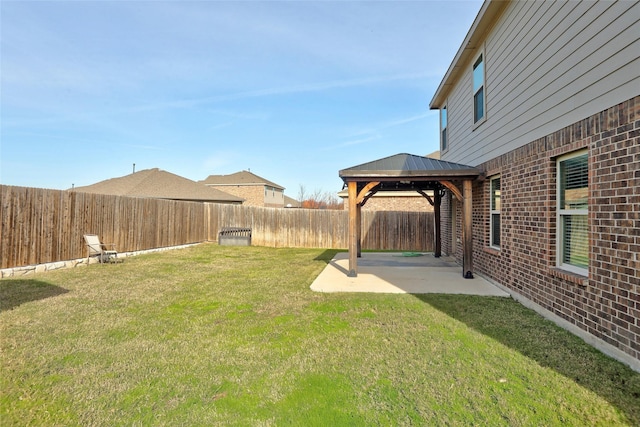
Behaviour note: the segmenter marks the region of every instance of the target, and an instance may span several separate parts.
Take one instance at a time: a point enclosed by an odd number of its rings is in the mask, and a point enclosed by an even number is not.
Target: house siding
[[[474,183],[473,194],[473,245],[474,269],[583,331],[635,360],[636,370],[640,363],[640,95],[606,109],[482,163],[478,167],[489,177],[499,174],[501,178],[501,249],[489,248],[489,221],[490,179]],[[588,216],[589,250],[588,278],[556,269],[556,161],[558,157],[581,149],[588,149],[589,181],[589,212]],[[443,208],[443,251],[462,259],[461,247],[452,236],[451,212],[452,198],[447,196]],[[461,236],[461,212],[458,208],[455,234]]]
[[[463,73],[447,97],[449,147],[442,155],[443,160],[472,165],[478,165],[588,117],[640,93],[640,2],[517,2],[510,3],[498,19],[473,58],[483,50],[485,57],[486,95],[486,120],[479,126],[473,125],[471,63],[465,65],[469,71]]]
[[[264,194],[263,192],[264,207],[275,207],[280,208],[284,207],[284,193],[282,189],[275,188],[275,187],[267,186],[263,187]]]
[[[245,199],[243,205],[248,206],[263,207],[284,208],[284,195],[283,190],[270,187],[266,187],[261,184],[256,185],[209,185],[212,187],[236,196]]]

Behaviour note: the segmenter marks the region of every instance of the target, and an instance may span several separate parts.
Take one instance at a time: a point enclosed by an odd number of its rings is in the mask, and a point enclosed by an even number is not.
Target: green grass
[[[1,337],[0,422],[3,426],[46,425],[84,426],[183,425],[299,426],[444,425],[538,426],[543,425],[640,425],[640,375],[589,347],[584,342],[509,299],[446,295],[318,294],[308,288],[335,251],[202,245],[192,248],[129,258],[120,265],[99,265],[0,281]]]

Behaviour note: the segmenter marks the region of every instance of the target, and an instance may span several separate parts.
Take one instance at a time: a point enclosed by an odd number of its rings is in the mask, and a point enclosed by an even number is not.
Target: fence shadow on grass
[[[68,290],[39,280],[19,280],[5,279],[0,282],[0,312],[11,310],[25,303],[41,300],[64,294],[69,292]]]
[[[631,425],[640,425],[640,373],[634,371],[626,365],[606,356],[576,336],[561,328],[511,299],[473,296],[424,294],[415,296],[424,302],[473,329],[534,360],[540,365],[553,370],[604,398],[626,415]]]

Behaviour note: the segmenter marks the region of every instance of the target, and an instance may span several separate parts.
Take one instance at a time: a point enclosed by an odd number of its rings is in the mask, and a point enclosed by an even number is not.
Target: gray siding
[[[486,88],[486,121],[474,129],[472,103],[471,63],[466,64],[467,70],[447,96],[449,147],[442,155],[443,160],[475,165],[482,163],[603,110],[640,94],[640,2],[634,1],[557,1],[511,2],[484,41]]]

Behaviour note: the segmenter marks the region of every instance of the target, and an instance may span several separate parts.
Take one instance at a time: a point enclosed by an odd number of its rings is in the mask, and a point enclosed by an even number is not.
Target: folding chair
[[[87,263],[91,256],[98,256],[99,261],[100,263],[109,262],[118,262],[117,257],[118,253],[115,249],[115,244],[111,244],[107,245],[100,242],[98,235],[88,234],[84,236],[87,247]],[[107,249],[107,246],[111,246],[111,249]]]

